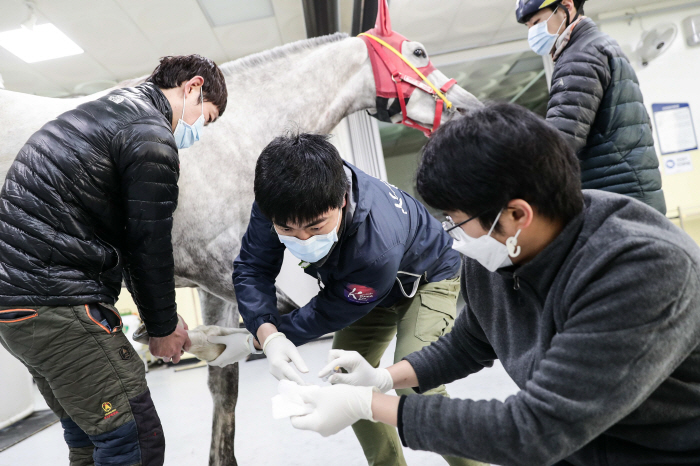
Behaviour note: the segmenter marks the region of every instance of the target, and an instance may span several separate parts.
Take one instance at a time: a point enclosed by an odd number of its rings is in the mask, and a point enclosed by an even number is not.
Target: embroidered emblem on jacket
[[[370,303],[378,299],[377,291],[370,287],[354,284],[349,284],[345,286],[344,295],[347,300],[352,303],[363,304]]]

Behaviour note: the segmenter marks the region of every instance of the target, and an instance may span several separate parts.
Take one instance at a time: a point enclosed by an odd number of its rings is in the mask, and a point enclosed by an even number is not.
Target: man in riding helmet
[[[633,197],[665,214],[666,208],[657,155],[655,150],[650,119],[646,109],[635,71],[615,40],[600,31],[592,20],[584,16],[583,8],[585,0],[518,0],[516,12],[517,21],[529,27],[529,42],[532,50],[543,56],[550,55],[555,62],[546,119],[562,132],[575,151],[581,163],[583,189],[600,189]]]

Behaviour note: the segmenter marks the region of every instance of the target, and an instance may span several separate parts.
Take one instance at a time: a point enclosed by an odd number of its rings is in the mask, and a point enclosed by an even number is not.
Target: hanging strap
[[[440,125],[442,117],[443,111],[443,102],[436,99],[436,104],[435,117],[432,130],[433,132],[437,130]],[[442,92],[446,94],[453,86],[457,83],[455,79],[451,79],[445,83],[441,89]]]
[[[420,282],[423,277],[424,276],[407,272],[399,271],[398,270],[397,275],[402,274],[418,278],[414,283],[413,288],[410,294],[407,294],[399,277],[397,276],[396,280],[399,285],[399,288],[403,296],[409,299],[415,297],[419,286],[420,286]]]

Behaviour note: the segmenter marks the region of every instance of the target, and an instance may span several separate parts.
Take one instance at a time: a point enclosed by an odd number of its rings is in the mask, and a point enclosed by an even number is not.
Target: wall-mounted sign
[[[698,145],[692,116],[689,104],[681,103],[677,104],[653,104],[652,109],[661,152],[662,155],[684,152],[698,149]]]
[[[664,173],[667,175],[689,172],[693,171],[692,155],[689,153],[683,153],[681,154],[671,155],[662,157],[662,162],[664,169]]]

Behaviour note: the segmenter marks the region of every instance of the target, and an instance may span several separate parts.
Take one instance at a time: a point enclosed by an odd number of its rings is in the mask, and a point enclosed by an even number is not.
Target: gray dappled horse
[[[180,152],[181,166],[179,207],[175,213],[172,236],[177,286],[199,287],[204,322],[208,325],[237,326],[238,316],[235,294],[231,279],[233,259],[237,256],[242,236],[246,229],[254,197],[252,188],[255,162],[262,149],[276,136],[291,128],[309,132],[328,133],[346,116],[358,111],[376,109],[376,87],[367,45],[359,38],[338,34],[297,42],[221,65],[226,78],[229,95],[228,110],[216,123],[206,128],[202,140],[191,148]],[[47,121],[83,102],[97,98],[105,93],[74,99],[52,99],[0,90],[0,176],[4,177],[15,156],[27,139]],[[238,391],[238,364],[221,369],[209,366],[209,385],[214,401],[213,424],[210,465],[235,465],[234,448],[235,413]],[[428,127],[433,126],[436,104],[434,96],[425,92],[415,91],[405,108],[412,121]],[[453,102],[453,111],[443,113],[442,123],[481,105],[473,96],[458,86],[452,86],[445,96]],[[415,42],[405,42],[400,52],[417,67],[424,67],[429,59],[413,52],[423,46]],[[281,310],[288,311],[297,306],[279,289],[278,302]],[[427,78],[439,89],[449,80],[436,69]]]

